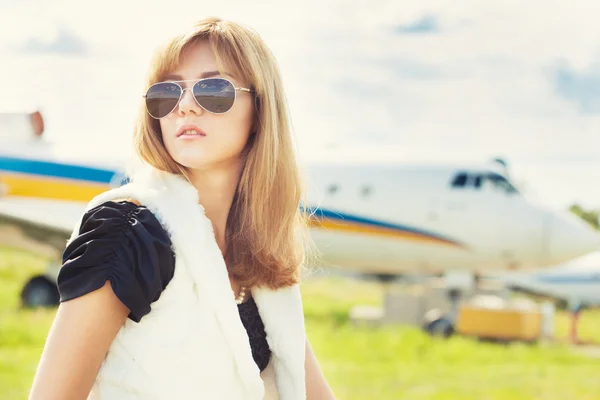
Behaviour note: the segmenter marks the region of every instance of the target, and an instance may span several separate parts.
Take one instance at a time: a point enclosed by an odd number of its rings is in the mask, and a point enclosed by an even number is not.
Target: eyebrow
[[[202,79],[216,76],[220,76],[222,74],[218,71],[208,71],[200,74],[197,79]],[[177,74],[169,74],[164,77],[165,80],[173,80],[175,81],[180,80],[180,81],[184,80],[182,76]],[[233,77],[230,73],[225,73],[225,75],[233,78]]]

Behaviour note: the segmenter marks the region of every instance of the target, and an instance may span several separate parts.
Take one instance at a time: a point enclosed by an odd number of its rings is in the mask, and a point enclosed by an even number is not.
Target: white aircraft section
[[[326,229],[313,232],[315,240],[323,246],[330,261],[341,266],[350,266],[354,269],[376,273],[423,272],[442,272],[446,270],[471,270],[484,272],[497,269],[513,270],[538,268],[562,262],[600,247],[600,236],[577,217],[543,208],[521,196],[505,177],[491,168],[486,168],[417,164],[409,165],[357,166],[339,165],[313,165],[310,169],[309,199],[319,208],[340,214],[340,224],[347,215],[381,223],[361,233],[348,229],[340,231]]]
[[[332,162],[305,162],[308,200],[307,206],[314,212],[311,234],[324,263],[367,274],[442,273],[446,271],[470,271],[486,273],[496,270],[522,270],[548,267],[600,249],[600,235],[584,222],[571,214],[552,211],[527,199],[515,188],[502,163],[486,165],[445,165],[437,163],[412,163]],[[103,146],[69,143],[54,145],[38,139],[33,118],[22,120],[31,122],[30,135],[15,126],[14,134],[6,133],[7,126],[1,127],[4,137],[12,140],[0,147],[0,198],[0,217],[23,219],[46,228],[51,226],[62,232],[72,229],[83,211],[86,203],[12,195],[8,183],[26,186],[30,193],[37,191],[34,182],[76,186],[81,185],[117,185],[130,160],[126,158],[130,148],[128,143],[108,143]],[[27,140],[18,139],[23,133]]]
[[[560,299],[570,302],[580,302],[590,306],[600,306],[600,252],[593,252],[586,255],[538,273],[520,273],[510,274],[503,278],[509,287],[537,294]]]
[[[30,143],[38,140],[41,138],[44,131],[44,122],[40,112],[27,113],[17,112],[12,113],[0,113],[0,144],[9,143]]]

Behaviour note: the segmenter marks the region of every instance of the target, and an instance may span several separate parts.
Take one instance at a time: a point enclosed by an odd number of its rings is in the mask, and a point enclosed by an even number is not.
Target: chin
[[[187,169],[194,170],[203,170],[219,165],[233,164],[240,160],[240,156],[230,156],[224,155],[221,157],[217,155],[213,155],[212,157],[201,157],[197,154],[192,156],[186,156],[174,157],[174,160]]]
[[[217,160],[211,160],[203,158],[201,159],[197,157],[193,158],[185,157],[181,157],[179,158],[174,158],[177,163],[178,163],[187,169],[197,170],[201,169],[205,169],[209,167],[217,162]]]

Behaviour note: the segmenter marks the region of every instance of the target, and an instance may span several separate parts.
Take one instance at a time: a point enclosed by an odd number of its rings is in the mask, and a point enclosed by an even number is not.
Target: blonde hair
[[[216,18],[207,18],[193,25],[190,31],[175,37],[157,51],[148,72],[147,87],[159,81],[178,66],[184,52],[189,46],[200,40],[206,40],[213,49],[220,72],[224,74],[224,65],[232,69],[231,73],[254,90],[255,117],[251,137],[243,155],[245,164],[229,214],[226,233],[227,247],[226,259],[231,276],[248,288],[256,285],[269,287],[274,289],[289,286],[299,281],[300,266],[305,259],[308,241],[306,212],[301,207],[303,188],[293,146],[291,125],[280,73],[275,58],[256,31],[237,23]],[[142,104],[134,133],[134,146],[139,158],[158,169],[187,177],[184,168],[171,158],[163,143],[159,122],[148,115]]]

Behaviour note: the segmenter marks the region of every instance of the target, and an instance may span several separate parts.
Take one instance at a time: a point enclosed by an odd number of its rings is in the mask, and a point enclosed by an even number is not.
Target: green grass
[[[0,394],[0,398],[8,400],[26,399],[29,388],[34,375],[36,366],[42,351],[46,335],[54,317],[55,309],[25,310],[19,310],[19,292],[29,277],[35,273],[43,271],[45,267],[45,260],[25,253],[0,249]]]
[[[378,304],[380,296],[378,286],[335,278],[310,281],[303,289],[307,323],[307,332],[327,378],[340,399],[448,399],[498,399],[596,399],[600,399],[600,382],[595,375],[600,366],[600,358],[594,358],[574,352],[568,345],[529,344],[515,343],[506,345],[480,342],[459,336],[448,340],[430,338],[415,328],[404,327],[372,328],[354,328],[347,320],[347,312],[353,304]],[[591,311],[583,314],[580,330],[582,339],[600,340],[600,313]],[[566,338],[569,324],[568,316],[561,312],[556,319],[557,337]]]
[[[461,337],[444,340],[430,338],[414,327],[391,327],[381,328],[353,327],[347,317],[349,309],[355,304],[379,304],[381,291],[377,285],[341,278],[312,278],[303,284],[307,333],[326,376],[339,400],[378,399],[447,400],[451,399],[472,400],[529,400],[600,399],[600,380],[596,377],[600,367],[600,360],[574,351],[566,345],[535,344],[531,345],[517,343],[505,345],[485,343]],[[18,296],[23,285],[30,276],[44,268],[46,261],[27,254],[0,249],[0,397],[5,400],[25,399],[33,377],[55,310],[24,311],[18,308]],[[600,312],[590,311],[583,314],[581,322],[581,335],[584,339],[600,341]],[[568,328],[568,317],[559,312],[556,323],[557,335],[565,338]]]

